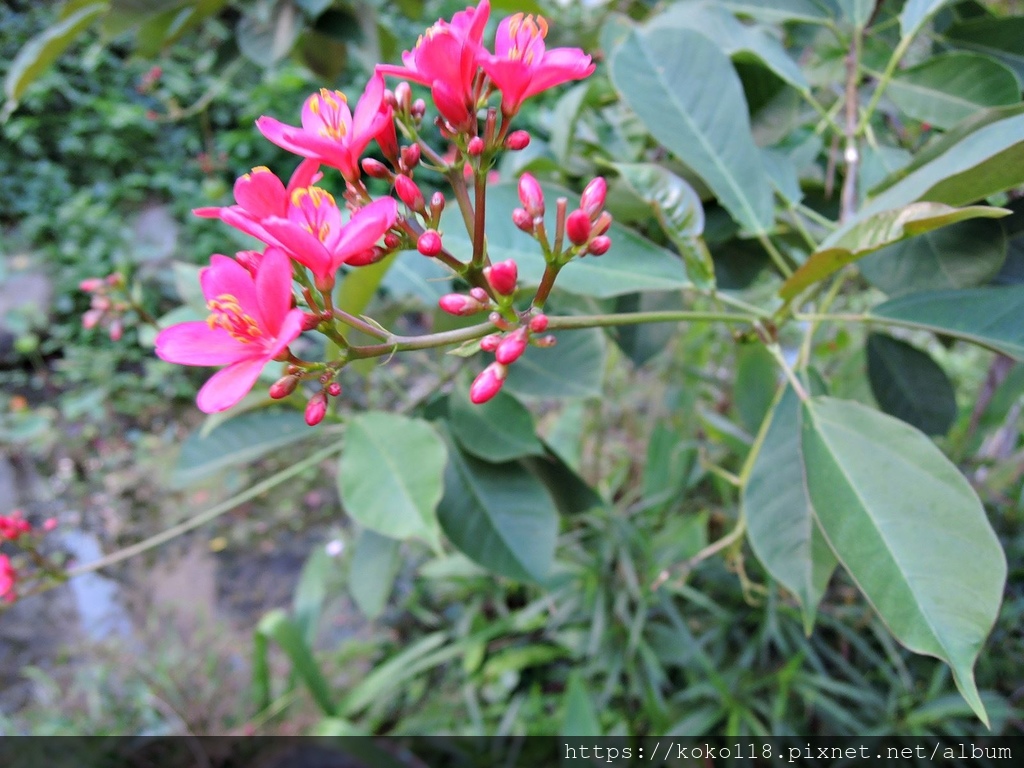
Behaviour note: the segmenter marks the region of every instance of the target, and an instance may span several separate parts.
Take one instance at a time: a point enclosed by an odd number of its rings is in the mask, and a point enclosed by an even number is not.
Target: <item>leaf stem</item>
[[[782,273],[785,278],[789,278],[793,272],[785,258],[770,239],[767,234],[762,233],[758,235],[758,239],[779,271]]]

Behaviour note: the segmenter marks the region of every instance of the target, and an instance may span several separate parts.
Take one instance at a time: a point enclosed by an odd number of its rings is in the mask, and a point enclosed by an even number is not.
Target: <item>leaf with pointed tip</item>
[[[847,265],[887,245],[957,222],[980,217],[997,218],[1010,214],[1009,210],[985,206],[973,206],[959,209],[937,203],[914,203],[901,208],[882,212],[856,222],[833,233],[781,287],[778,295],[790,300],[807,287],[828,277]]]
[[[932,331],[969,341],[1005,354],[1018,360],[1024,360],[1024,323],[1020,322],[1024,314],[1024,285],[915,293],[888,301],[871,309],[867,316],[883,322],[888,321],[897,326]]]
[[[900,15],[901,36],[905,38],[916,34],[925,23],[939,10],[951,0],[908,0]]]
[[[946,374],[928,354],[902,341],[883,334],[871,333],[867,341],[867,364],[869,380],[874,397],[883,411],[904,421],[930,435],[944,435],[956,420],[957,408],[954,388]]]
[[[1024,37],[1024,17],[1017,15],[993,17],[987,15],[979,18],[967,19],[954,24],[943,33],[948,42],[960,48],[972,50],[993,57],[1012,69],[1020,83],[1024,83],[1024,49],[1021,45],[1021,41]]]
[[[831,15],[823,6],[814,0],[720,0],[723,6],[736,14],[749,17],[761,21],[772,23],[796,21],[825,24],[831,22]]]
[[[1006,574],[1006,559],[975,492],[960,472],[926,436],[903,422],[856,403],[817,396],[803,404],[801,445],[809,495],[817,523],[839,560],[898,641],[912,651],[941,659],[950,666],[958,688],[979,718],[988,724],[987,713],[976,688],[973,666],[999,611]]]
[[[544,455],[544,448],[536,434],[533,418],[530,412],[508,393],[501,391],[489,401],[479,405],[469,402],[467,386],[457,386],[449,398],[449,423],[453,434],[463,448],[470,453],[487,461],[499,463],[531,455]]]
[[[348,589],[360,610],[367,618],[373,619],[380,615],[386,605],[401,563],[400,556],[401,543],[397,540],[380,534],[370,529],[362,529],[355,542],[349,572]]]
[[[747,107],[741,83],[730,61],[713,41],[692,29],[660,28],[640,31],[633,28],[610,56],[610,70],[613,84],[622,98],[640,118],[653,136],[702,178],[738,223],[751,233],[766,233],[774,223],[774,208],[771,189],[751,134]],[[701,76],[679,77],[677,73],[697,73]]]
[[[525,353],[509,369],[505,387],[507,391],[525,400],[538,399],[568,399],[601,396],[607,350],[607,338],[598,328],[582,330],[560,331],[555,334],[557,345],[553,348],[528,347]]]

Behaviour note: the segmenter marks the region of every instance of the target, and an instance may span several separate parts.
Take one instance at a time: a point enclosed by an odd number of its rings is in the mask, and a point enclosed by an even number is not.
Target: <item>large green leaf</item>
[[[688,183],[664,167],[651,163],[618,163],[613,166],[631,189],[651,207],[663,229],[683,257],[689,277],[698,287],[709,288],[714,286],[714,266],[709,252],[701,237],[704,226],[704,212],[699,196]]]
[[[1024,104],[986,110],[962,122],[942,137],[928,144],[910,164],[876,188],[857,216],[857,220],[919,200],[926,200],[957,206],[968,204],[1024,183]]]
[[[807,287],[832,275],[844,266],[888,245],[957,222],[980,217],[997,218],[1010,214],[1006,209],[983,206],[974,206],[958,209],[938,203],[914,203],[901,208],[882,212],[856,222],[833,233],[781,287],[778,293],[785,299],[793,298]]]
[[[469,402],[467,386],[457,386],[449,399],[449,423],[454,436],[466,451],[487,461],[499,463],[530,455],[544,455],[544,448],[536,434],[533,418],[530,412],[511,395],[503,391],[485,403],[478,405]]]
[[[601,396],[606,356],[607,338],[598,328],[584,330],[562,331],[556,332],[557,344],[554,348],[529,347],[522,357],[510,366],[505,386],[507,390],[518,397],[526,399],[565,399],[595,397]]]
[[[300,412],[288,410],[263,410],[243,414],[221,424],[204,436],[201,429],[197,429],[186,440],[182,446],[177,463],[168,482],[174,488],[183,488],[208,478],[230,467],[249,462],[297,441],[317,436],[317,431],[309,428]]]
[[[900,15],[901,36],[905,38],[913,35],[943,6],[951,0],[907,0],[905,5]]]
[[[95,2],[84,6],[32,38],[19,50],[8,68],[4,84],[5,94],[12,104],[18,101],[32,81],[56,60],[93,21],[108,10],[108,2]]]
[[[915,293],[888,301],[871,309],[868,316],[900,326],[928,330],[963,339],[1003,353],[1018,360],[1024,360],[1024,323],[1020,322],[1024,314],[1024,286],[1015,286],[927,292]]]
[[[741,502],[748,529],[748,538],[755,554],[773,578],[796,596],[800,603],[805,631],[811,632],[816,611],[836,564],[836,559],[815,522],[804,476],[800,440],[800,402],[792,388],[787,386],[770,415],[771,420],[742,493]]]
[[[362,613],[369,618],[376,618],[383,610],[392,591],[401,562],[399,541],[364,528],[359,534],[355,542],[350,566],[348,587],[351,595]]]
[[[811,23],[828,23],[831,19],[831,15],[823,5],[813,0],[721,0],[722,5],[738,15],[748,16],[756,20],[774,23],[780,22],[799,21]]]
[[[1020,45],[1024,37],[1024,17],[1017,15],[1002,17],[992,17],[988,16],[961,21],[945,31],[945,36],[950,43],[958,47],[973,50],[993,57],[1010,67],[1015,73],[1019,82],[1024,83],[1024,46]]]
[[[845,20],[854,26],[862,29],[870,20],[876,4],[876,0],[834,0]]]
[[[912,292],[973,287],[986,283],[1000,271],[1007,254],[1007,239],[1000,222],[984,219],[976,219],[951,225],[884,248],[864,258],[858,266],[863,276],[874,285],[893,297]]]
[[[903,422],[855,403],[818,396],[803,404],[802,447],[807,486],[815,517],[835,554],[896,638],[910,650],[939,658],[950,665],[957,686],[976,714],[987,724],[987,715],[974,681],[973,665],[998,613],[1006,574],[1005,557],[979,500],[969,483],[927,437]]]
[[[608,235],[612,240],[612,249],[600,257],[588,256],[574,261],[563,268],[558,277],[557,288],[580,295],[598,298],[607,298],[639,291],[659,291],[676,290],[690,286],[682,261],[670,251],[649,241],[626,227],[613,223]],[[546,266],[539,246],[531,236],[518,229],[512,222],[512,211],[520,205],[516,184],[500,184],[488,188],[487,231],[488,252],[492,262],[512,258],[517,262],[521,285],[538,285]],[[444,244],[453,254],[465,260],[471,259],[472,247],[455,206],[450,206],[444,216]],[[557,197],[566,197],[571,201],[578,200],[578,195],[557,185],[543,184],[547,205],[546,227],[550,237],[555,231],[554,203]]]
[[[269,703],[269,669],[266,662],[267,641],[272,640],[278,644],[288,657],[294,671],[306,686],[321,711],[328,716],[335,714],[336,708],[333,698],[333,692],[303,635],[299,626],[280,609],[275,609],[266,614],[259,623],[255,632],[256,660],[254,664],[254,686],[258,692],[257,701]]]
[[[553,561],[558,524],[558,515],[553,501],[540,481],[517,462],[498,465],[474,459],[453,446],[449,453],[449,461],[445,476],[445,494],[439,508],[440,523],[451,542],[472,559],[492,571],[516,580],[543,581],[547,576]]]
[[[743,59],[752,57],[757,59],[787,83],[801,90],[809,89],[809,85],[800,68],[777,39],[761,28],[740,23],[727,9],[715,3],[705,1],[683,3],[670,6],[664,13],[652,17],[646,24],[647,29],[671,27],[691,29],[714,41],[726,55]]]
[[[1012,71],[989,57],[965,52],[952,52],[933,57],[916,66],[902,71],[891,81],[887,94],[896,105],[910,116],[941,129],[947,129],[983,108],[1010,105],[1020,102],[1020,88]]]
[[[774,359],[762,344],[749,344],[739,348],[737,355],[735,382],[733,389],[733,400],[742,425],[750,434],[756,434],[771,407],[776,395],[779,370]]]
[[[576,669],[570,675],[563,698],[563,707],[561,731],[561,737],[581,737],[602,736],[603,732],[601,728],[599,718],[590,693],[580,670]]]
[[[365,527],[389,537],[399,539],[417,537],[438,546],[440,530],[435,512],[443,491],[442,479],[447,458],[446,445],[429,423],[397,414],[370,412],[353,417],[347,425],[345,449],[339,463],[338,486],[346,511]]]
[[[610,56],[610,70],[614,86],[624,100],[641,119],[654,137],[700,176],[734,218],[751,233],[762,233],[771,229],[774,219],[772,191],[751,135],[747,107],[741,83],[730,61],[714,42],[694,30],[666,28],[643,31],[632,30]]]
[[[874,397],[884,411],[931,435],[944,435],[953,424],[958,413],[954,388],[946,374],[928,354],[902,341],[883,334],[872,333],[867,339],[867,363],[868,375]]]

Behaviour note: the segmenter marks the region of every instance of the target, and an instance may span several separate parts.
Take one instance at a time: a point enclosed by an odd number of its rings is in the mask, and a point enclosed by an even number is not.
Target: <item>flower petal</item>
[[[280,248],[270,247],[264,253],[259,265],[255,280],[257,298],[265,325],[262,327],[269,336],[278,336],[283,321],[292,304],[292,269],[291,262],[285,253]]]
[[[251,346],[238,341],[221,328],[212,328],[204,321],[193,321],[175,325],[161,331],[156,337],[155,350],[157,356],[166,361],[179,364],[199,366],[217,366],[231,364],[252,354]]]
[[[264,223],[264,227],[267,231],[288,253],[292,258],[311,269],[316,275],[326,277],[331,271],[331,256],[322,243],[311,234],[287,219],[277,218],[269,218]]]
[[[266,168],[254,168],[251,172],[240,177],[236,181],[234,187],[234,197],[239,206],[256,218],[261,219],[267,216],[283,214],[287,203],[287,195],[284,185],[278,177]]]
[[[289,311],[284,318],[278,332],[278,335],[273,344],[267,348],[266,355],[271,359],[275,358],[289,346],[301,333],[305,313],[301,310],[296,308]]]
[[[386,197],[377,200],[356,212],[342,231],[332,250],[332,258],[336,266],[342,264],[348,256],[361,252],[374,245],[394,223],[397,216],[397,204],[394,198]]]
[[[262,369],[268,361],[268,357],[260,356],[236,362],[213,375],[200,390],[197,397],[197,406],[205,413],[213,413],[226,410],[239,402],[250,391],[257,380]]]
[[[257,298],[253,277],[245,268],[233,259],[216,253],[211,258],[211,265],[200,272],[200,280],[205,298],[209,301],[216,300],[222,296],[229,296],[236,302],[244,313],[250,315],[260,327],[265,327]]]

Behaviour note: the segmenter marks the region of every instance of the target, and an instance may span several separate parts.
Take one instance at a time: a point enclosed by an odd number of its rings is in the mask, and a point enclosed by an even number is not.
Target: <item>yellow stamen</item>
[[[208,300],[207,305],[211,312],[207,319],[208,326],[212,329],[221,328],[229,333],[234,339],[248,344],[263,335],[256,321],[249,315],[243,311],[236,297],[231,294],[220,294],[216,298]]]

